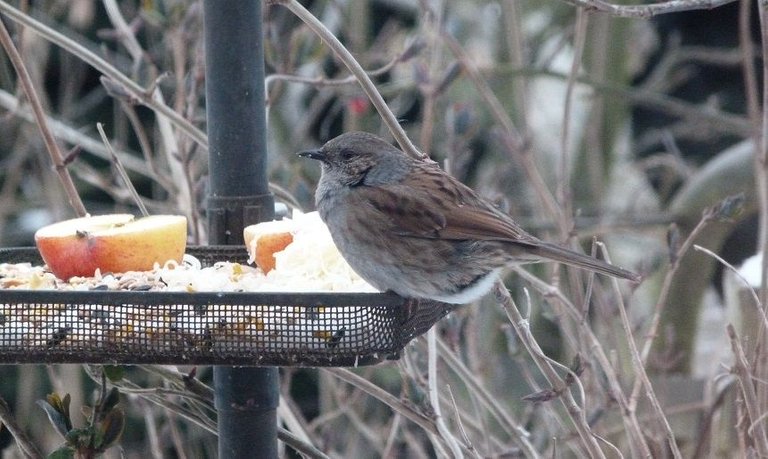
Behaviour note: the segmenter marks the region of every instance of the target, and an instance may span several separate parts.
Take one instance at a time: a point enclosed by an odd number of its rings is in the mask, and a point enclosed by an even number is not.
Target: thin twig
[[[601,0],[560,0],[566,3],[592,11],[609,14],[613,16],[631,18],[646,18],[658,15],[685,11],[711,9],[733,2],[734,0],[671,0],[645,5],[617,5]]]
[[[175,196],[177,208],[188,217],[193,234],[197,235],[197,219],[199,214],[194,196],[194,184],[190,175],[189,155],[179,151],[178,142],[175,132],[172,128],[172,124],[168,118],[158,117],[157,122],[159,140],[163,146],[162,150],[165,154],[173,181],[176,185]],[[152,99],[164,105],[164,98],[160,89],[153,91]]]
[[[442,340],[438,340],[438,349],[441,357],[447,366],[453,370],[460,378],[462,382],[466,385],[468,390],[476,396],[478,400],[488,412],[504,430],[512,436],[519,446],[524,452],[526,457],[533,458],[539,457],[537,452],[530,440],[531,435],[525,428],[523,424],[515,419],[508,413],[499,406],[498,402],[485,386],[480,383],[477,378],[453,352],[449,348]]]
[[[671,261],[663,280],[657,300],[651,318],[649,328],[645,334],[645,338],[640,355],[644,366],[646,365],[661,322],[661,316],[671,290],[672,282],[679,267],[681,258],[685,255],[692,246],[699,234],[707,225],[712,219],[705,213],[704,217],[698,222],[681,246],[674,253]],[[642,384],[637,379],[629,399],[629,408],[634,411],[636,408]]]
[[[105,60],[72,39],[62,34],[10,5],[4,1],[0,1],[0,11],[16,22],[28,27],[44,38],[66,50],[119,84],[142,104],[169,119],[173,125],[186,134],[207,151],[208,144],[206,135],[181,115],[163,103],[153,97],[151,93],[145,88],[136,83]]]
[[[21,428],[17,423],[6,401],[0,396],[0,428],[4,427],[8,430],[15,440],[19,448],[24,455],[31,459],[41,459],[44,457],[42,453]]]
[[[434,326],[427,332],[428,354],[428,383],[427,388],[428,396],[434,415],[434,420],[438,431],[450,449],[454,457],[462,457],[461,448],[455,437],[448,428],[443,417],[439,399],[439,393],[437,389],[437,382],[438,378],[437,371],[437,356],[436,333]]]
[[[744,77],[745,95],[749,119],[753,127],[752,138],[755,148],[765,145],[761,142],[764,114],[760,108],[760,92],[757,81],[757,72],[755,64],[755,47],[752,40],[752,25],[751,21],[752,15],[751,8],[754,2],[750,0],[741,0],[739,11],[739,45],[741,53],[742,73]],[[768,258],[765,251],[766,247],[766,236],[765,232],[768,216],[765,212],[759,212],[758,253],[762,253],[763,265],[761,275],[761,285],[766,286],[765,272],[765,263]],[[756,152],[754,156],[756,185],[759,191],[758,196],[760,203],[760,208],[764,210],[763,203],[766,194],[762,193],[765,188],[765,176],[758,172],[762,169],[758,160],[761,156]],[[759,302],[764,305],[765,297]],[[760,291],[765,292],[766,288]],[[761,13],[761,23],[763,17]]]
[[[596,81],[585,75],[579,75],[576,80],[593,88],[595,97],[618,97],[627,99],[639,107],[647,107],[666,112],[671,116],[679,117],[693,124],[699,129],[708,129],[714,132],[742,136],[750,136],[752,132],[752,125],[744,116],[726,112],[718,108],[699,103],[688,103],[658,92],[646,89],[631,88],[609,82]],[[502,73],[507,76],[551,77],[566,80],[569,76],[560,72],[541,68],[521,68],[519,69],[507,69]]]
[[[78,217],[86,216],[87,212],[77,191],[64,161],[64,156],[61,152],[55,139],[47,123],[46,117],[38,96],[22,58],[15,46],[11,37],[4,24],[0,19],[0,43],[8,55],[34,113],[37,125],[41,133],[44,143],[52,161],[54,169],[58,176],[69,202]]]
[[[560,394],[558,398],[564,405],[569,416],[581,440],[581,445],[591,458],[604,458],[605,454],[600,447],[587,422],[583,408],[577,404],[567,386],[548,360],[542,357],[544,354],[535,340],[530,334],[527,322],[520,313],[509,293],[501,280],[497,280],[493,290],[496,299],[503,308],[518,336],[537,366],[553,389]]]
[[[576,13],[575,30],[573,41],[573,57],[566,85],[566,92],[562,117],[560,155],[556,194],[561,208],[559,223],[562,240],[567,240],[570,233],[569,229],[572,225],[573,203],[571,189],[571,173],[570,168],[571,162],[570,139],[570,132],[574,94],[576,86],[576,79],[579,73],[587,35],[588,16],[583,8],[578,8]]]
[[[269,88],[273,82],[284,82],[304,84],[315,86],[344,86],[359,83],[355,75],[350,75],[343,78],[333,79],[321,77],[303,77],[298,75],[288,74],[271,74],[265,77],[265,87],[269,93]],[[375,69],[366,71],[369,77],[377,77],[385,74],[392,70],[397,64],[401,62],[405,54],[411,52],[411,47],[408,47],[385,64]]]
[[[132,127],[139,144],[144,160],[150,171],[154,174],[155,180],[159,182],[165,189],[171,189],[172,186],[165,177],[158,173],[156,166],[151,144],[149,137],[136,111],[135,107],[120,99],[119,103],[122,109]]]
[[[50,116],[46,116],[46,120],[54,136],[72,145],[78,145],[95,156],[109,161],[111,156],[101,142]],[[10,111],[16,116],[26,121],[34,123],[35,119],[34,114],[25,106],[20,106],[20,101],[10,93],[0,89],[0,106]],[[150,170],[146,163],[130,152],[123,150],[116,151],[126,168],[157,181],[162,184],[162,180]]]
[[[644,343],[642,355],[644,364],[647,364],[647,360],[649,356],[652,343],[655,339],[662,310],[666,305],[670,288],[675,275],[680,265],[680,261],[693,245],[695,240],[711,220],[708,216],[704,216],[691,231],[686,239],[676,251],[674,247],[669,247],[672,251],[670,263],[664,277],[660,292],[658,296],[649,328],[645,335],[647,341]]]
[[[327,455],[313,445],[302,440],[291,432],[281,427],[278,430],[278,439],[295,450],[295,451],[299,453],[304,457],[315,459],[329,459],[330,456]]]
[[[145,389],[125,378],[112,384],[123,393],[134,394],[192,423],[213,434],[218,435],[215,421],[209,417],[203,415],[203,406],[207,412],[213,412],[213,392],[211,388],[195,379],[176,370],[169,366],[147,365],[142,365],[141,368],[150,373],[160,376],[164,382],[177,386],[186,387],[186,391],[172,391],[161,387]],[[280,426],[278,430],[278,439],[309,458],[316,459],[328,459],[328,456],[309,443],[303,441],[290,432]],[[164,396],[172,393],[193,402],[188,407],[168,400]],[[86,372],[93,380],[98,376],[91,366],[85,365]]]
[[[754,302],[755,308],[758,314],[762,320],[761,325],[761,329],[768,329],[768,316],[758,295],[756,294],[755,289],[739,271],[731,264],[714,252],[704,247],[698,245],[694,245],[693,248],[706,254],[715,259],[735,275],[747,288]]]
[[[682,455],[675,439],[675,435],[656,395],[652,384],[645,369],[644,364],[636,344],[631,325],[617,279],[611,278],[613,286],[616,295],[619,312],[621,325],[626,336],[626,340],[630,351],[632,364],[635,375],[640,384],[644,386],[646,395],[656,415],[657,420],[661,423],[666,435],[668,444],[674,458],[681,459]],[[597,244],[600,248],[606,261],[611,263],[611,258],[604,244],[597,242]]]
[[[148,216],[149,213],[141,197],[133,185],[126,171],[112,147],[104,131],[102,123],[97,123],[96,126],[104,144],[110,153],[114,165],[118,173],[123,181],[133,200],[141,212],[142,216]]]
[[[432,419],[416,411],[409,405],[404,403],[383,389],[349,370],[341,368],[326,368],[322,370],[329,373],[361,390],[379,400],[408,419],[421,427],[428,434],[441,438],[439,432]]]
[[[756,55],[752,39],[751,8],[754,2],[751,0],[741,0],[739,11],[739,43],[746,98],[747,112],[754,128],[753,137],[756,145],[758,144],[761,122],[761,117],[758,86],[756,76],[755,59]]]
[[[157,458],[162,457],[162,449],[160,445],[160,436],[158,432],[158,427],[155,418],[155,411],[150,403],[141,398],[137,398],[135,408],[143,414],[144,422],[145,426],[144,429],[147,433],[149,447],[152,457]],[[176,454],[179,456],[179,459],[183,459],[185,455],[183,451],[177,448]],[[171,412],[168,410],[163,410],[167,413]]]
[[[761,270],[759,295],[761,304],[765,305],[768,301],[768,258],[768,90],[768,62],[764,59],[762,63],[762,108],[759,129],[756,137],[754,161],[755,167],[755,179],[758,207],[759,220],[757,253],[761,255]],[[764,56],[768,55],[768,14],[767,7],[764,1],[757,1],[760,24],[761,54]],[[755,375],[759,378],[768,378],[768,367],[764,358],[760,358],[755,369]],[[768,394],[763,390],[758,395],[758,407],[761,413],[768,410]],[[756,345],[760,348],[767,346],[766,337],[762,328]]]
[[[633,450],[633,455],[639,454],[643,457],[649,457],[651,453],[645,436],[638,422],[636,410],[628,401],[617,373],[603,346],[597,338],[588,321],[583,320],[583,313],[557,288],[548,284],[522,268],[516,268],[515,272],[544,296],[554,299],[561,303],[574,321],[578,323],[587,342],[587,348],[599,364],[608,384],[611,397],[618,402],[629,441],[630,448]],[[634,453],[638,447],[640,451]]]
[[[399,437],[403,416],[398,413],[394,413],[390,427],[390,431],[384,446],[381,457],[384,458],[390,458],[395,457],[393,452],[396,445],[396,441]]]
[[[291,399],[286,399],[282,394],[280,397],[277,412],[279,418],[286,428],[302,441],[312,445],[312,440],[307,429],[306,421],[301,414],[296,412],[300,409]]]
[[[462,66],[481,97],[489,109],[492,117],[502,130],[502,139],[510,152],[515,153],[520,160],[526,174],[541,203],[549,216],[554,221],[562,221],[559,217],[561,211],[556,200],[548,188],[533,160],[533,156],[527,153],[524,138],[516,126],[480,71],[454,37],[444,32],[442,36],[445,43]]]
[[[138,67],[144,55],[144,51],[139,43],[130,27],[123,16],[120,10],[116,0],[103,0],[104,8],[112,24],[115,28],[115,31],[121,42],[131,56],[134,62],[134,68]]]
[[[517,0],[506,0],[502,4],[505,33],[509,50],[511,63],[516,68],[523,68],[527,63],[525,57],[526,47],[524,29],[520,11],[522,9]],[[519,124],[522,132],[527,132],[528,124],[528,89],[527,78],[523,77],[513,79],[513,85],[515,97],[514,101]]]
[[[175,414],[167,410],[162,410],[166,418],[166,424],[170,432],[171,442],[173,444],[179,459],[188,459],[188,456],[186,452],[187,447],[177,424]]]
[[[422,427],[426,432],[436,435],[438,432],[431,419],[424,415],[415,411],[411,407],[404,404],[398,399],[390,394],[386,391],[349,370],[340,368],[325,368],[324,371],[358,388],[384,403],[402,414],[411,421]]]
[[[403,151],[415,158],[422,158],[426,157],[414,146],[390,109],[363,68],[340,41],[312,14],[296,0],[269,0],[268,4],[279,4],[285,6],[307,25],[335,54],[356,78],[364,91]]]
[[[750,421],[750,426],[748,430],[752,432],[753,443],[758,452],[760,457],[768,457],[768,437],[766,436],[765,423],[758,422],[760,415],[758,409],[758,400],[753,381],[753,376],[750,371],[748,361],[735,330],[732,324],[728,324],[726,328],[727,332],[735,359],[733,370],[738,378],[739,383],[744,400],[744,406]]]
[[[446,383],[446,391],[451,402],[455,417],[457,426],[464,442],[475,458],[480,458],[479,452],[475,449],[467,433],[461,420],[461,414],[452,391],[450,385]]]
[[[438,94],[438,79],[436,75],[441,69],[440,63],[442,56],[441,50],[440,30],[443,26],[444,2],[435,2],[428,4],[422,1],[422,7],[425,11],[422,27],[427,38],[429,48],[426,81],[422,84],[417,85],[422,94],[422,118],[420,137],[420,145],[427,152],[432,152],[432,139],[434,131],[437,98]]]

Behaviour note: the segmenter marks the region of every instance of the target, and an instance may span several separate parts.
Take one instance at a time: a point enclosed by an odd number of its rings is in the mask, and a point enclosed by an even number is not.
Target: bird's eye
[[[354,152],[350,150],[346,149],[345,149],[341,151],[340,156],[342,160],[346,161],[351,160],[354,156]]]

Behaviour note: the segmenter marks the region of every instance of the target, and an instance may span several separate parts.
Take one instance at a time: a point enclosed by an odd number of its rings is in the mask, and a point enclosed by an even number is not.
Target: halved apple
[[[40,253],[47,266],[58,278],[66,280],[74,276],[93,276],[95,271],[120,273],[130,271],[144,271],[153,269],[155,263],[162,264],[170,260],[181,262],[186,246],[187,230],[187,222],[185,216],[169,215],[159,215],[137,218],[129,214],[110,214],[106,215],[84,217],[59,222],[39,229],[35,234],[35,242]]]
[[[296,224],[290,220],[281,220],[279,221],[272,221],[251,225],[244,228],[244,241],[251,259],[265,274],[275,268],[275,261],[274,254],[283,250],[293,241],[293,234]]]

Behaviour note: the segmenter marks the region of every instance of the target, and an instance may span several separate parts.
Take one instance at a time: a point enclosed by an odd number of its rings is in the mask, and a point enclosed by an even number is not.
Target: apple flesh
[[[264,222],[244,228],[244,241],[250,257],[265,274],[275,268],[276,260],[274,254],[283,250],[293,241],[293,232],[295,225],[294,221],[286,220],[276,221]]]
[[[59,222],[39,229],[35,234],[35,242],[44,261],[54,275],[65,281],[74,276],[93,276],[98,268],[103,273],[109,272],[120,273],[130,271],[145,271],[153,269],[155,263],[162,264],[170,260],[181,262],[186,247],[187,223],[185,216],[167,215],[159,215],[137,218],[129,214],[110,214],[106,215],[84,217]]]

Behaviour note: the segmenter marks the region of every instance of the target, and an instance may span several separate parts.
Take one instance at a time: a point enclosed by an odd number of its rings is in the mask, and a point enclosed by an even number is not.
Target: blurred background
[[[557,289],[584,313],[581,322],[568,314],[564,303],[520,276],[510,275],[506,282],[521,308],[530,311],[530,328],[545,354],[581,375],[584,398],[578,396],[593,431],[630,456],[641,443],[656,457],[672,455],[665,430],[640,392],[628,340],[645,349],[644,362],[684,457],[720,457],[757,448],[747,428],[731,432],[741,411],[724,324],[733,321],[742,337],[756,337],[747,347],[756,375],[761,374],[758,332],[754,331],[754,306],[744,306],[744,285],[713,258],[682,244],[688,238],[737,266],[758,251],[760,216],[753,138],[759,134],[762,66],[757,2],[736,1],[708,11],[682,11],[640,20],[580,10],[567,0],[479,0],[321,0],[301,2],[346,45],[369,74],[414,143],[455,176],[494,201],[538,237],[590,252],[594,237],[605,242],[613,261],[647,277],[639,288],[597,280],[586,289],[587,275],[540,265],[529,271]],[[62,151],[69,151],[67,166],[89,213],[139,212],[95,131],[100,122],[151,213],[181,213],[190,218],[190,243],[204,243],[207,152],[186,133],[121,86],[110,85],[82,53],[63,50],[59,42],[0,14],[21,52]],[[560,402],[540,395],[548,385],[523,349],[503,310],[489,297],[480,304],[465,307],[437,325],[444,355],[438,372],[452,391],[442,408],[457,438],[472,444],[479,457],[516,457],[526,455],[504,419],[515,418],[537,452],[551,457],[580,455],[573,429]],[[329,50],[289,9],[275,4],[264,8],[269,160],[269,178],[278,201],[290,208],[312,211],[318,168],[294,155],[349,130],[364,130],[391,138],[361,88]],[[98,56],[163,101],[195,127],[205,130],[202,6],[198,0],[50,0],[37,2],[2,1]],[[332,457],[439,457],[430,433],[403,419],[398,410],[335,378],[333,374],[311,369],[282,369],[283,406],[294,414],[314,445]],[[32,246],[34,231],[47,223],[74,217],[5,52],[0,54],[0,246]],[[126,387],[167,388],[169,375],[131,367],[117,379],[129,420],[120,446],[109,457],[214,457],[215,436],[183,415]],[[0,367],[0,394],[46,453],[62,442],[34,402],[53,390],[73,395],[73,412],[92,403],[99,387],[80,366]],[[355,371],[424,413],[431,412],[424,398],[425,340],[417,339],[400,362]],[[619,386],[635,398],[643,440],[632,437],[616,393],[605,379],[609,361]],[[0,430],[1,457],[19,457],[6,430]],[[629,332],[620,322],[624,302],[630,313]],[[187,406],[183,394],[166,395],[177,406]],[[595,343],[602,347],[608,361],[596,362]],[[198,368],[200,381],[210,382],[210,369]]]

